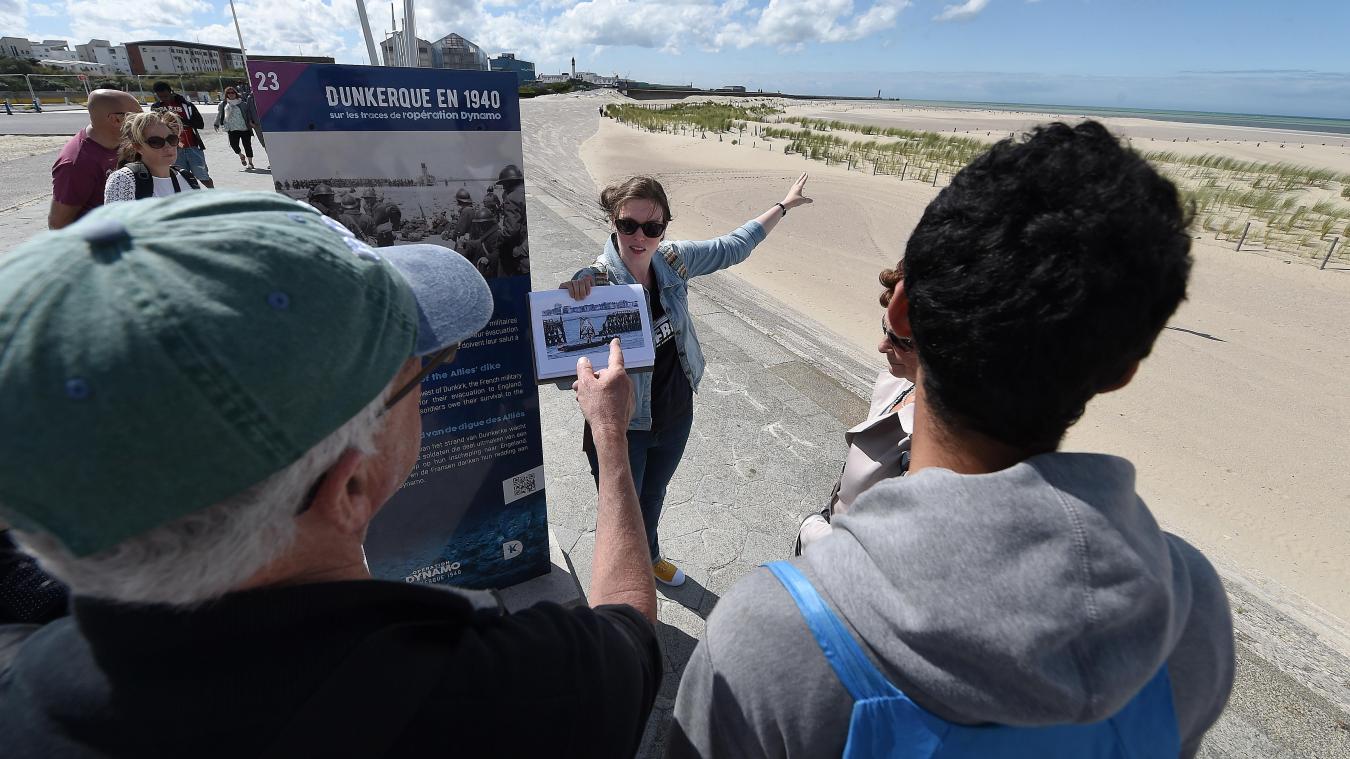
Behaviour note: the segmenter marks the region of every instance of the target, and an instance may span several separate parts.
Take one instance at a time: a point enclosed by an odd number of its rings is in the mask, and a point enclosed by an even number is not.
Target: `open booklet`
[[[650,315],[643,289],[639,284],[596,286],[584,300],[574,300],[565,289],[529,292],[531,326],[537,382],[576,376],[576,360],[583,355],[588,357],[597,371],[608,365],[609,343],[616,337],[620,339],[626,369],[650,369],[655,363],[655,348]]]

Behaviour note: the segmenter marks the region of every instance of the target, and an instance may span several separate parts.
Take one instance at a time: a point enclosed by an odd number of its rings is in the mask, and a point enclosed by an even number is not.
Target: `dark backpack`
[[[154,187],[153,178],[143,163],[138,161],[129,163],[125,165],[132,170],[135,182],[135,198],[140,199],[152,197],[154,193]],[[200,189],[199,182],[191,172],[170,166],[170,178],[173,184],[175,193],[181,192],[180,177],[193,189]]]

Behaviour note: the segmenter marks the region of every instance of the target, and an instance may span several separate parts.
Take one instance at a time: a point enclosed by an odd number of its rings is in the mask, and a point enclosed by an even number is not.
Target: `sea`
[[[1135,118],[1190,123],[1350,135],[1350,119],[1339,119],[1314,117],[1150,109],[1116,108],[1053,104],[895,99],[884,101],[916,106],[976,110],[994,110],[1125,118]]]

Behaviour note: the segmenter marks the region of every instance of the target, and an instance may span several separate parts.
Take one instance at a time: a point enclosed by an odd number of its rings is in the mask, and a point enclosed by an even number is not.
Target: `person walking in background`
[[[813,201],[802,194],[809,175],[802,173],[782,200],[729,234],[704,241],[665,241],[665,233],[673,218],[664,188],[654,177],[637,176],[603,190],[599,200],[614,229],[600,256],[589,266],[578,271],[570,281],[560,284],[574,299],[584,299],[596,284],[641,284],[646,293],[656,347],[654,371],[639,373],[634,378],[637,407],[629,430],[629,456],[645,524],[648,548],[655,578],[667,586],[678,586],[685,581],[684,572],[660,554],[658,527],[667,487],[682,457],[691,430],[693,418],[693,394],[702,378],[704,361],[687,303],[688,279],[725,269],[744,261],[790,210]],[[600,477],[592,432],[588,424],[583,430],[583,445],[594,477]]]
[[[874,384],[868,418],[845,433],[845,441],[848,447],[844,466],[824,509],[807,516],[800,527],[795,552],[798,556],[810,545],[831,533],[833,516],[845,513],[860,494],[883,480],[905,475],[910,461],[911,434],[914,428],[915,379],[918,364],[913,339],[897,335],[888,308],[882,315],[882,339],[877,349],[886,357],[887,368],[880,372]],[[881,297],[882,308],[889,306],[893,290],[903,277],[903,260],[893,269],[883,270],[878,279],[885,289]],[[905,315],[896,313],[896,318],[903,319]]]
[[[123,120],[128,116],[141,113],[140,105],[133,96],[120,90],[96,89],[90,93],[87,104],[90,123],[65,144],[52,168],[53,195],[48,218],[48,228],[59,229],[71,223],[104,202],[104,190],[108,175],[115,170]]]
[[[104,193],[106,203],[156,197],[163,197],[200,189],[196,180],[191,174],[181,171],[175,164],[181,124],[174,114],[166,110],[136,114],[124,122],[122,146],[119,150],[119,168],[108,177]]]
[[[192,174],[204,187],[213,188],[205,155],[205,147],[198,131],[204,128],[204,120],[196,106],[180,94],[174,92],[170,84],[164,81],[158,81],[152,87],[157,100],[151,107],[154,110],[168,110],[177,116],[182,127],[179,137],[178,154],[175,164],[183,171]]]
[[[1235,672],[1233,628],[1223,584],[1201,552],[1160,528],[1136,491],[1135,467],[1120,457],[1057,451],[1063,437],[1093,397],[1128,385],[1185,294],[1191,265],[1189,218],[1176,187],[1096,122],[1040,126],[1029,137],[1002,140],[959,172],[928,207],[906,244],[902,273],[890,291],[886,327],[915,346],[917,395],[909,474],[873,485],[833,522],[834,532],[802,554],[747,574],[719,601],[682,677],[667,745],[669,757],[738,757],[900,756],[1021,757],[1072,759],[1194,756],[1227,702]]]
[[[251,100],[242,99],[236,88],[231,86],[225,89],[224,98],[220,104],[214,126],[215,130],[219,131],[223,125],[225,127],[231,148],[239,158],[246,170],[251,171],[255,168],[253,163],[252,130],[258,126],[257,115]]]

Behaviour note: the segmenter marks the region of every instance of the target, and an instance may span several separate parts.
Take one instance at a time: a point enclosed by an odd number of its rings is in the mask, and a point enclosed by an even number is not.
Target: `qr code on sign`
[[[545,482],[544,469],[541,465],[501,481],[504,504],[509,504],[526,497],[531,496],[544,490]]]
[[[533,471],[524,474],[516,476],[512,478],[512,487],[514,496],[518,497],[531,494],[538,489],[536,475]]]

